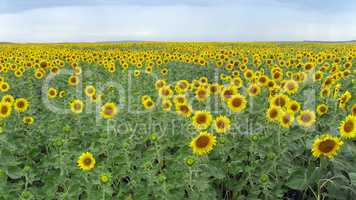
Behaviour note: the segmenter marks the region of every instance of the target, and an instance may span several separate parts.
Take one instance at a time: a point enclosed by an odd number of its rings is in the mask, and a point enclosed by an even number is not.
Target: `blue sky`
[[[356,1],[352,0],[335,1],[331,0],[219,0],[109,0],[0,0],[0,41],[25,42],[74,42],[97,41],[130,40],[195,41],[246,41],[335,40],[349,40],[356,39]]]

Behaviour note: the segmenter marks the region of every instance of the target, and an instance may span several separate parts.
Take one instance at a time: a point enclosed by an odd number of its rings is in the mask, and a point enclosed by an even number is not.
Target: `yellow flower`
[[[281,108],[276,106],[272,106],[267,110],[266,115],[269,121],[274,122],[274,121],[278,121],[278,119],[279,119],[282,112]]]
[[[164,80],[158,80],[155,82],[155,86],[156,90],[158,90],[167,85],[166,81]]]
[[[191,116],[191,115],[193,111],[190,105],[186,104],[177,104],[176,106],[176,110],[177,114],[183,117],[187,117]]]
[[[105,104],[101,107],[101,116],[106,119],[110,119],[114,117],[118,112],[118,108],[117,107],[114,103],[110,102]]]
[[[94,168],[96,163],[95,159],[91,153],[90,152],[86,152],[82,154],[81,155],[77,161],[77,164],[80,169],[84,171],[88,171]]]
[[[77,100],[72,100],[74,101],[70,102],[70,110],[74,113],[78,114],[83,112],[84,106],[84,105],[83,101],[76,99]]]
[[[210,125],[212,121],[212,116],[210,112],[206,111],[196,111],[192,119],[193,124],[196,129],[205,129],[209,128]]]
[[[294,100],[290,100],[289,102],[288,100],[287,106],[287,110],[290,111],[294,112],[295,113],[299,112],[301,107],[300,103]]]
[[[47,94],[49,98],[55,98],[57,95],[57,90],[54,88],[49,88]]]
[[[0,118],[6,118],[10,116],[12,111],[12,109],[11,104],[4,102],[0,102]]]
[[[327,113],[328,111],[328,106],[325,104],[321,104],[317,106],[317,113],[321,116]]]
[[[175,86],[175,89],[177,93],[181,94],[187,92],[189,90],[190,84],[187,80],[181,80],[177,82]]]
[[[2,92],[6,92],[10,89],[10,85],[6,82],[0,82],[0,91]]]
[[[279,116],[279,121],[280,125],[284,128],[290,128],[293,124],[295,119],[294,114],[294,113],[290,111],[285,111],[287,112],[282,112]]]
[[[146,110],[151,110],[155,107],[155,103],[153,102],[151,98],[148,99],[142,102],[143,105]]]
[[[213,148],[216,144],[216,137],[212,134],[205,131],[204,132],[200,132],[197,136],[193,138],[190,144],[190,146],[192,149],[193,153],[201,156],[202,155],[208,154]]]
[[[225,116],[219,116],[216,118],[215,119],[213,123],[214,125],[214,129],[215,129],[217,133],[225,133],[230,129],[231,123],[229,118]]]
[[[95,95],[96,93],[96,91],[95,87],[90,85],[91,86],[87,86],[85,89],[85,92],[86,96],[91,97]]]
[[[16,98],[15,105],[15,110],[17,110],[19,112],[24,112],[28,109],[29,105],[29,102],[24,98],[18,98],[17,100]]]
[[[166,85],[168,86],[163,86],[159,91],[159,96],[162,98],[171,98],[173,94],[173,92],[170,88],[170,86]]]
[[[260,94],[261,90],[261,88],[256,84],[252,84],[248,87],[247,92],[249,96],[258,96]]]
[[[66,94],[67,93],[63,90],[59,92],[59,97],[61,97],[61,98],[65,96]]]
[[[186,96],[184,95],[176,95],[175,97],[174,95],[173,101],[175,105],[183,104],[187,104],[188,102],[188,100]]]
[[[172,104],[169,100],[163,100],[162,103],[162,105],[161,105],[164,112],[169,112],[171,110]]]
[[[23,117],[23,123],[26,124],[30,125],[33,124],[34,120],[32,116],[27,116]]]
[[[337,152],[343,144],[343,141],[338,138],[338,137],[330,135],[331,134],[325,134],[316,138],[312,146],[312,153],[314,157],[326,156],[326,157],[330,159],[336,156]]]
[[[294,94],[298,91],[299,87],[298,82],[297,82],[294,80],[287,80],[284,84],[284,90],[289,94]]]
[[[238,89],[237,87],[233,85],[234,86],[231,86],[223,87],[220,94],[221,98],[225,101],[226,101],[232,97],[232,96],[237,94],[237,89]]]
[[[70,76],[68,80],[68,84],[71,86],[74,86],[78,84],[79,82],[79,78],[75,75],[71,75],[73,76]]]
[[[240,112],[246,108],[247,103],[246,99],[243,95],[237,94],[232,96],[228,99],[227,105],[228,104],[229,109],[235,112]]]
[[[5,102],[11,104],[9,105],[13,105],[13,104],[15,100],[13,96],[11,95],[5,95],[4,97],[3,95],[1,102]]]
[[[345,120],[341,122],[339,129],[341,135],[345,138],[355,138],[356,136],[356,117],[351,115],[348,115]]]
[[[210,90],[209,90],[204,87],[199,87],[195,92],[195,96],[198,101],[203,101],[207,100],[210,95]]]
[[[287,105],[288,105],[289,98],[287,98],[289,97],[283,94],[278,94],[280,95],[277,95],[271,98],[271,99],[270,103],[275,106],[283,107]]]
[[[298,121],[299,125],[300,125],[304,127],[308,127],[312,126],[315,122],[316,120],[315,121],[316,116],[315,118],[315,113],[309,110],[303,110],[298,117]]]

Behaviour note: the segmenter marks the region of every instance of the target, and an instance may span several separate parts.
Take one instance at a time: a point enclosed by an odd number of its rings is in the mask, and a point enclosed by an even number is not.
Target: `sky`
[[[0,0],[0,42],[85,42],[134,40],[157,41],[297,41],[308,40],[335,41],[356,40],[356,0],[350,0],[232,0],[144,0]]]

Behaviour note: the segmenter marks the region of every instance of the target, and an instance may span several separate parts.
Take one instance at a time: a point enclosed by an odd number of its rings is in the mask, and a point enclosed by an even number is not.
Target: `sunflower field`
[[[227,200],[326,199],[355,199],[356,193],[356,44],[288,43],[254,43],[126,42],[120,43],[32,44],[0,44],[0,200],[24,199],[41,200],[99,200],[112,199],[135,200],[154,200],[158,199],[177,200],[189,199],[198,200],[223,199]]]

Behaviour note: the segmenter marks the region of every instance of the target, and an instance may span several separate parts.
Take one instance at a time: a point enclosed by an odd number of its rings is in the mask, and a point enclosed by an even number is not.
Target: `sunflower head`
[[[35,119],[31,116],[26,116],[24,117],[23,118],[23,123],[26,124],[30,125],[33,124],[34,120]]]
[[[183,117],[187,117],[191,116],[191,115],[193,111],[191,106],[187,104],[179,104],[177,105],[176,106],[176,110],[177,114]]]
[[[313,144],[312,147],[312,153],[314,157],[326,156],[329,159],[334,157],[337,153],[337,152],[343,144],[343,141],[338,138],[338,137],[330,135],[331,134],[324,134],[315,139]]]
[[[118,108],[117,108],[116,104],[115,104],[111,102],[104,104],[101,109],[101,116],[106,119],[110,119],[114,117],[117,113],[118,112]]]
[[[85,89],[85,92],[86,96],[91,97],[96,94],[96,90],[95,87],[90,85],[91,86],[87,86]]]
[[[356,136],[356,117],[351,115],[348,115],[345,120],[341,122],[339,129],[341,135],[345,138],[355,138]]]
[[[210,125],[212,121],[212,116],[210,112],[206,111],[196,111],[192,119],[193,124],[196,129],[207,129]]]
[[[96,163],[95,158],[93,156],[90,152],[86,152],[82,154],[81,155],[78,160],[77,163],[78,167],[82,170],[84,171],[88,171],[94,168]]]
[[[70,110],[74,113],[78,114],[83,112],[84,106],[84,105],[83,101],[76,99],[70,102]]]
[[[12,111],[12,109],[11,104],[10,104],[6,102],[0,102],[0,118],[6,118],[10,116]]]
[[[24,112],[28,109],[29,105],[29,101],[28,103],[27,99],[23,98],[18,98],[17,100],[16,98],[15,105],[15,110],[17,110],[19,112]]]
[[[312,126],[315,122],[316,120],[315,113],[309,110],[306,110],[302,111],[298,117],[298,121],[299,125],[300,125],[307,128]]]
[[[55,98],[57,95],[57,90],[54,88],[49,88],[47,94],[49,98]]]
[[[317,113],[321,116],[327,113],[328,111],[328,106],[325,104],[321,104],[317,106]]]
[[[216,143],[216,137],[212,134],[205,131],[204,132],[200,132],[197,136],[193,138],[190,144],[190,146],[194,154],[196,154],[200,156],[207,154],[212,150]]]
[[[215,119],[213,123],[214,125],[214,129],[215,129],[217,133],[225,133],[230,129],[231,123],[229,118],[225,116],[219,116],[216,118]]]
[[[227,103],[230,110],[234,111],[235,112],[239,112],[243,111],[246,107],[247,103],[246,99],[243,95],[239,94],[235,94],[237,95],[234,95],[229,99]]]

